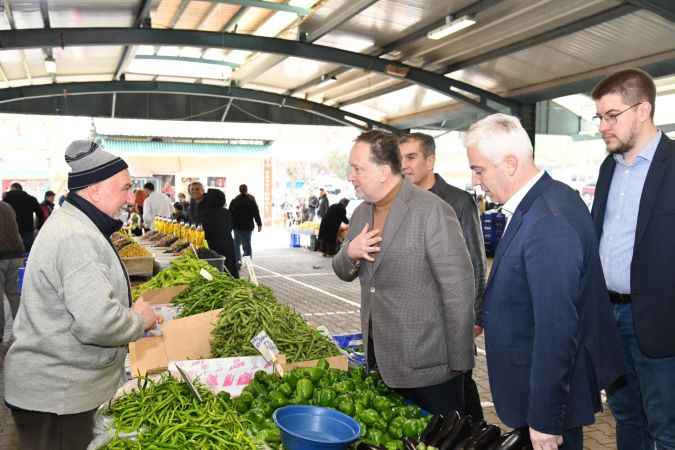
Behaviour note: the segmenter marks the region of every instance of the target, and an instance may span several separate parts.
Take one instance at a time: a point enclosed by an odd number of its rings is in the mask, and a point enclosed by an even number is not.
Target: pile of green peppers
[[[276,298],[269,288],[255,285],[244,279],[235,279],[224,273],[216,275],[213,280],[201,282],[192,286],[173,299],[171,303],[180,307],[178,317],[185,317],[217,309],[222,308],[231,301],[237,299],[248,301],[276,302]]]
[[[313,360],[339,355],[339,350],[331,340],[312,327],[291,307],[278,303],[269,289],[256,286],[256,289],[233,293],[223,308],[211,333],[211,353],[213,358],[259,355],[251,342],[252,338],[264,330],[276,344],[280,352],[284,354],[289,362]],[[267,299],[260,294],[267,292]]]
[[[383,446],[388,450],[403,450],[402,437],[418,437],[426,427],[430,418],[422,417],[420,407],[405,404],[403,398],[389,389],[376,373],[366,375],[363,368],[355,368],[347,372],[331,368],[324,359],[315,368],[297,368],[282,377],[261,372],[257,373],[250,385],[246,387],[241,395],[233,400],[233,405],[253,427],[253,435],[260,439],[265,439],[270,445],[274,442],[268,436],[271,415],[277,408],[287,405],[313,405],[334,408],[356,419],[362,427],[361,442]]]
[[[183,285],[188,285],[192,286],[200,284],[207,281],[200,273],[203,268],[215,277],[221,273],[218,270],[205,261],[199,259],[192,254],[188,253],[173,260],[168,268],[161,271],[146,282],[133,288],[131,297],[135,300],[148,290]]]
[[[228,394],[222,393],[215,395],[199,384],[194,385],[201,395],[202,402],[196,398],[185,383],[179,382],[168,376],[164,376],[158,383],[146,377],[138,379],[138,389],[121,397],[110,404],[106,413],[113,418],[116,435],[103,450],[136,449],[186,449],[190,448],[213,449],[256,450],[261,442],[249,434],[250,424],[236,411]],[[139,433],[132,439],[124,436],[124,433]]]

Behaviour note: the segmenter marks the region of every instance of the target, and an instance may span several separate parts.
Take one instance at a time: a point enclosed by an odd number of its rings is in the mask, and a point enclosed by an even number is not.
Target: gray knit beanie
[[[95,142],[84,140],[79,140],[71,143],[66,150],[65,159],[71,168],[68,178],[68,189],[71,191],[79,190],[91,185],[109,178],[121,171],[128,168],[127,162],[118,157],[105,151]]]

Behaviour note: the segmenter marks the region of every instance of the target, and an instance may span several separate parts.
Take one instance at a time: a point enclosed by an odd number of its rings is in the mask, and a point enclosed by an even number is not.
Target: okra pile
[[[232,401],[226,393],[214,394],[199,384],[194,384],[202,398],[201,403],[194,395],[187,384],[179,382],[168,376],[164,376],[157,382],[143,377],[138,379],[138,389],[121,397],[110,404],[107,414],[113,418],[117,434],[139,432],[134,440],[117,436],[110,441],[104,449],[108,450],[127,449],[187,449],[191,448],[212,449],[257,450],[256,439],[251,433],[251,424],[235,410]]]
[[[250,342],[252,338],[264,330],[276,344],[280,352],[286,356],[288,362],[294,362],[319,359],[339,355],[339,350],[331,340],[312,327],[296,312],[289,306],[277,303],[272,293],[266,288],[256,288],[248,292],[241,291],[234,294],[224,306],[212,331],[211,350],[212,357],[254,356],[259,354]],[[262,289],[270,293],[264,295]]]

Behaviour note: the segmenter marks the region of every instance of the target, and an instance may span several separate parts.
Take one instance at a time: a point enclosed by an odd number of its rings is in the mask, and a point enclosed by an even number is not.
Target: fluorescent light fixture
[[[427,33],[427,38],[434,40],[438,40],[471,26],[475,24],[476,22],[475,18],[469,15],[465,15],[453,20],[451,16],[446,17],[446,23],[443,25]]]
[[[48,74],[55,74],[56,72],[56,63],[53,57],[50,56],[45,59],[44,64],[45,64],[45,68]]]

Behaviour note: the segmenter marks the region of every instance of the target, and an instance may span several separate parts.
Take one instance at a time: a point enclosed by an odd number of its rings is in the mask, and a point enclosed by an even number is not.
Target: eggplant
[[[480,420],[480,421],[473,423],[471,429],[471,436],[475,437],[479,435],[484,429],[488,427],[488,425],[485,420]]]
[[[430,445],[435,447],[440,448],[441,443],[450,435],[457,424],[460,420],[460,414],[456,411],[454,411],[444,418],[436,429],[436,432],[428,435],[426,440],[422,440],[426,445]]]
[[[434,436],[438,432],[445,421],[445,416],[440,414],[438,415],[434,415],[420,436],[420,442],[426,442],[430,436]]]
[[[470,415],[467,415],[460,419],[450,433],[442,442],[438,448],[441,450],[452,450],[458,444],[470,437],[471,437],[471,431],[472,419]]]
[[[531,450],[532,448],[529,435],[529,428],[523,427],[512,431],[503,435],[493,450]]]
[[[455,449],[468,450],[491,450],[493,447],[499,440],[501,432],[500,428],[494,425],[486,425],[478,434],[471,437],[471,442],[462,446],[456,446]]]

